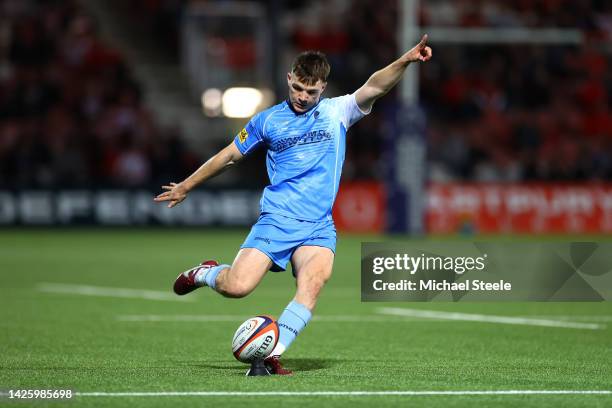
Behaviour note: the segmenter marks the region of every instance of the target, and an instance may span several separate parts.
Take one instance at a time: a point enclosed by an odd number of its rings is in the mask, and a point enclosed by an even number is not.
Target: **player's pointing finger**
[[[419,47],[422,48],[424,48],[425,47],[427,42],[428,36],[427,34],[424,34],[419,43]]]

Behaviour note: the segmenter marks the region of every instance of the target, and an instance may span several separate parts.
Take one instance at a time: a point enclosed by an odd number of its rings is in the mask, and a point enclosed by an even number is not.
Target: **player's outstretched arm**
[[[178,183],[173,182],[168,185],[161,186],[165,191],[153,199],[158,202],[169,201],[168,208],[172,208],[184,200],[189,192],[198,185],[220,173],[241,159],[243,156],[233,142],[226,147],[207,161],[192,174],[182,182]]]
[[[428,61],[432,56],[432,51],[430,47],[426,45],[428,36],[425,34],[417,45],[403,55],[391,64],[371,75],[365,84],[356,91],[355,95],[357,104],[362,111],[369,112],[376,100],[384,95],[398,83],[407,67],[411,62],[420,61]]]

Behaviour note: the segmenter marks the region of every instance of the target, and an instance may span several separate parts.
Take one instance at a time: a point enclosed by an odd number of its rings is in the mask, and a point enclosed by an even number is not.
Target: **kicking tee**
[[[242,154],[246,155],[258,148],[263,147],[267,149],[266,165],[270,183],[264,190],[260,203],[262,213],[276,214],[300,220],[311,221],[331,220],[332,207],[339,187],[341,172],[345,156],[346,135],[347,129],[368,113],[360,110],[356,102],[354,94],[331,98],[321,99],[319,103],[303,114],[295,112],[287,100],[255,115],[233,140],[235,144]]]

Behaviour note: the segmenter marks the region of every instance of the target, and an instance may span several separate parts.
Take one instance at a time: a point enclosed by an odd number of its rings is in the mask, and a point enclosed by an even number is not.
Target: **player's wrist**
[[[405,56],[402,62],[404,67],[406,67],[411,63],[417,61],[417,58],[412,56]]]
[[[195,186],[195,183],[187,179],[188,180],[185,180],[178,185],[179,188],[182,192],[187,193],[191,191]]]

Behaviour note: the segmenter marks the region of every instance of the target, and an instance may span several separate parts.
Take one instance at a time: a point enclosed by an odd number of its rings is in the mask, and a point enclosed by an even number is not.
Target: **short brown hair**
[[[330,72],[330,66],[325,55],[321,52],[317,51],[305,51],[297,55],[292,64],[291,69],[298,79],[308,85],[314,85],[320,80],[325,83]]]

